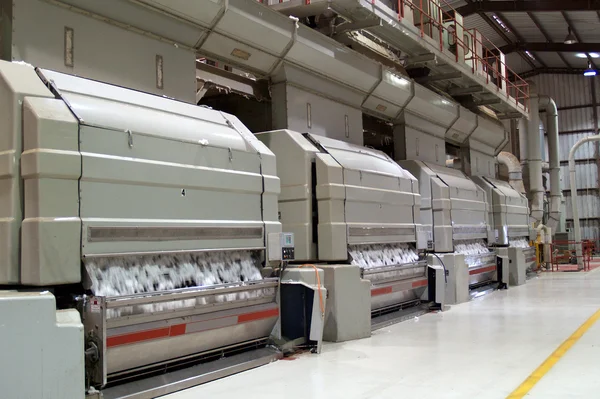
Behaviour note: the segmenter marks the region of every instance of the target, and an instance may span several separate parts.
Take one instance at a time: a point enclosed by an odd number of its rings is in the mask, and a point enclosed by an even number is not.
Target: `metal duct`
[[[522,194],[525,194],[526,192],[523,181],[522,174],[522,167],[519,161],[516,156],[511,153],[506,151],[503,151],[498,154],[497,158],[498,162],[504,165],[508,168],[509,178],[509,184],[517,191]]]
[[[554,232],[560,221],[560,207],[561,199],[560,176],[559,144],[558,129],[558,113],[556,104],[554,100],[548,96],[539,96],[538,103],[540,109],[546,108],[547,122],[546,130],[548,137],[549,168],[550,178],[550,208],[547,224]]]
[[[537,222],[541,222],[543,218],[543,200],[544,192],[542,176],[542,162],[541,139],[539,132],[539,112],[538,95],[533,90],[535,86],[531,85],[530,117],[526,124],[527,128],[527,166],[529,178],[529,196],[531,213],[530,217]]]
[[[600,135],[591,135],[583,138],[574,144],[570,151],[568,160],[569,164],[571,199],[573,219],[574,229],[574,239],[576,243],[581,242],[581,231],[577,205],[577,196],[576,173],[576,168],[574,156],[578,148],[584,143],[596,141],[600,141]],[[576,244],[576,251],[578,266],[579,269],[583,269],[582,247]]]

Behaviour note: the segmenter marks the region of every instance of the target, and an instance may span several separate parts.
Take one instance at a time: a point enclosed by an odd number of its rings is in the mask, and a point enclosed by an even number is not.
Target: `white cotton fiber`
[[[229,252],[223,251],[171,256],[161,255],[144,257],[116,258],[106,258],[87,261],[85,265],[92,284],[92,290],[95,296],[112,297],[145,293],[152,293],[190,287],[203,287],[221,284],[255,281],[263,279],[260,270],[250,252],[235,251]],[[198,297],[200,298],[164,302],[138,306],[115,309],[109,309],[109,317],[125,316],[135,311],[152,312],[170,310],[206,304],[213,300],[209,297]],[[245,292],[216,295],[214,301],[221,302],[258,296],[262,292],[246,291]]]
[[[455,245],[455,253],[459,254],[468,255],[479,255],[489,253],[489,250],[486,244],[483,240],[467,240],[459,242]]]
[[[350,246],[349,252],[352,259],[352,264],[357,265],[364,269],[386,266],[393,266],[416,262],[419,258],[417,251],[410,244],[399,243],[397,244],[381,244],[359,245],[354,245]]]
[[[520,248],[528,248],[530,247],[529,242],[528,240],[522,237],[515,239],[509,239],[509,247]]]

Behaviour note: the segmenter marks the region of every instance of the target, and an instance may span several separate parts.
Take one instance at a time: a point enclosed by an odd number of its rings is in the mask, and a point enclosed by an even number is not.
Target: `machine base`
[[[211,362],[194,366],[188,368],[149,378],[135,381],[102,390],[102,399],[151,399],[212,381],[267,364],[282,358],[282,353],[274,348],[262,348],[238,354]]]
[[[386,313],[381,312],[377,315],[374,311],[371,321],[371,330],[373,331],[401,322],[421,316],[429,312],[430,310],[430,303],[418,303],[411,306],[399,308]]]
[[[501,289],[498,282],[490,282],[485,284],[471,288],[469,292],[469,296],[471,300],[474,299],[478,298],[484,295],[486,295],[494,291]]]

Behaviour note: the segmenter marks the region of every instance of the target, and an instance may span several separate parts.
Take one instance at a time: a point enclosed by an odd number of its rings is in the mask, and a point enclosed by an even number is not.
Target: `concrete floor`
[[[600,272],[596,270],[588,273],[550,273],[528,281],[526,285],[487,295],[468,303],[452,307],[448,312],[428,315],[376,331],[371,338],[338,344],[326,344],[321,355],[303,354],[292,360],[285,360],[164,397],[169,399],[216,398],[296,398],[330,399],[373,398],[476,398],[481,399],[504,398],[514,390],[564,341],[600,308]],[[527,397],[550,399],[571,397],[590,398],[600,396],[600,322],[597,322],[533,388]]]

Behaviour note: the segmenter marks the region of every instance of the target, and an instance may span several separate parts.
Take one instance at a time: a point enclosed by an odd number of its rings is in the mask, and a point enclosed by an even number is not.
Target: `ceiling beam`
[[[578,68],[556,68],[550,67],[548,68],[539,68],[519,73],[519,75],[522,79],[526,79],[540,74],[582,74],[586,69]]]
[[[456,9],[461,15],[466,16],[483,12],[531,12],[542,11],[549,12],[572,11],[596,11],[600,10],[600,0],[571,0],[567,1],[561,0],[539,0],[537,1],[482,1],[472,2]]]
[[[582,43],[580,42],[572,44],[541,42],[519,42],[500,47],[500,50],[505,54],[517,51],[554,52],[578,52],[576,53],[600,52],[600,43]]]
[[[527,14],[544,37],[548,43],[553,43],[553,41],[546,30],[545,29],[534,14],[530,12],[527,13]],[[572,68],[572,66],[563,55],[563,54],[559,52],[558,55],[566,66],[569,68]],[[600,13],[600,11],[597,12]]]

